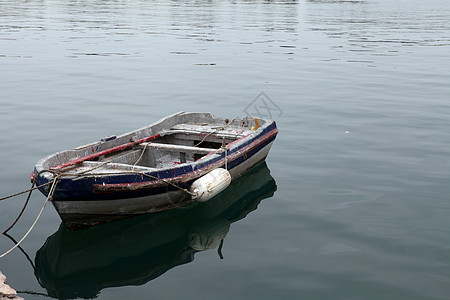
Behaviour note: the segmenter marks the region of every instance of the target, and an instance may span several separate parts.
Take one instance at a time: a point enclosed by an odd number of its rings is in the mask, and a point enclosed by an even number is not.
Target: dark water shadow
[[[195,204],[188,209],[179,209],[151,215],[146,215],[75,231],[69,231],[62,223],[57,232],[50,236],[36,254],[35,263],[35,274],[41,286],[47,290],[49,296],[68,299],[75,298],[94,298],[103,288],[144,284],[160,276],[175,266],[193,262],[195,253],[219,247],[219,257],[223,240],[227,234],[232,223],[244,218],[249,213],[254,210],[263,199],[272,197],[277,188],[266,163],[262,163],[232,183],[224,192],[207,202]]]

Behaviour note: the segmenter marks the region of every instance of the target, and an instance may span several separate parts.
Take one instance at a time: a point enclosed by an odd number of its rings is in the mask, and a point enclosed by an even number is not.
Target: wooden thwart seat
[[[228,127],[225,125],[221,126],[221,125],[214,126],[210,125],[184,124],[177,124],[171,128],[172,131],[181,133],[202,134],[214,134],[220,136],[228,137],[233,138],[237,138],[242,137],[246,135],[248,130],[244,129],[245,128]]]
[[[208,154],[212,152],[218,150],[216,149],[210,148],[206,148],[190,146],[171,144],[150,143],[144,143],[140,144],[141,147],[154,148],[158,148],[170,151],[175,151],[192,152],[202,154]]]

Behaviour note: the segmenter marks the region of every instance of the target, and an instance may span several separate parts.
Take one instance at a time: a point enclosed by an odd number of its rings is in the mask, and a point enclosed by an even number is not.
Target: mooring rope
[[[95,173],[85,174],[106,165],[109,161],[101,164],[90,169],[77,173],[62,173],[47,169],[41,171],[36,175],[31,188],[27,190],[23,191],[1,198],[0,197],[0,201],[8,199],[28,192],[29,193],[22,209],[15,221],[2,233],[5,234],[13,228],[22,215],[29,202],[31,195],[32,191],[48,185],[52,184],[53,180],[41,185],[34,187],[37,177],[42,173],[49,172],[55,175],[60,178],[64,177],[81,176],[86,175],[90,176],[103,175],[115,175],[134,174],[144,176],[155,180],[159,180],[180,190],[192,196],[195,196],[195,194],[184,188],[183,188],[176,184],[167,180],[150,175],[143,172],[133,171],[114,172],[108,173],[103,172],[101,173]]]
[[[51,184],[51,181],[44,184],[34,187],[30,188],[30,189],[19,192],[15,194],[10,195],[2,198],[0,198],[0,201],[15,197],[26,193],[29,192],[33,191],[40,188]]]
[[[134,169],[137,164],[142,158],[149,143],[145,143],[144,147],[141,153],[141,154],[134,164],[132,168],[133,172],[134,170]]]
[[[38,215],[32,225],[26,233],[19,242],[18,242],[11,248],[7,251],[0,255],[0,259],[7,255],[15,249],[22,243],[32,230],[41,216],[44,209],[46,205],[51,199],[55,190],[57,184],[59,180],[59,176],[57,176],[57,177],[53,179],[52,185],[49,193]]]
[[[29,262],[34,271],[36,271],[36,269],[35,265],[33,261],[30,257],[28,253],[20,246],[18,246],[18,248],[24,255]],[[17,242],[12,236],[8,234],[4,234],[4,236],[5,236],[11,240],[14,244],[17,244]]]
[[[3,200],[17,196],[23,194],[27,192],[29,193],[25,202],[19,214],[11,225],[5,230],[1,233],[5,234],[15,226],[15,225],[21,217],[27,206],[29,202],[32,192],[33,191],[42,187],[52,184],[56,178],[60,178],[63,174],[60,172],[48,169],[44,169],[39,172],[35,175],[33,179],[31,188],[27,190],[11,195],[1,198],[0,197],[0,201]],[[35,184],[37,179],[42,173],[47,173],[51,173],[56,176],[54,179],[44,184],[34,187]],[[78,173],[77,175],[81,175],[85,173],[96,169],[105,164],[109,162],[109,161],[104,163],[99,166],[96,166],[92,168]]]
[[[29,192],[31,193],[32,191],[48,185],[51,184],[51,181],[48,182],[44,184],[34,187],[34,185],[38,176],[42,173],[47,172],[49,172],[58,175],[59,173],[52,170],[42,170],[34,177],[31,188],[27,190],[22,191],[15,194],[10,195],[5,197],[0,198],[0,201],[4,200],[21,195],[22,194]]]
[[[52,181],[47,182],[47,183],[42,185],[35,188],[34,186],[39,175],[43,173],[48,172],[52,173],[57,176],[58,176],[59,173],[51,170],[43,170],[39,172],[34,177],[31,188],[24,192],[29,192],[26,201],[23,206],[21,211],[12,224],[4,231],[3,230],[3,234],[5,234],[14,227],[22,215],[29,202],[33,189],[34,190],[37,188],[51,184]],[[19,195],[25,193],[23,192],[19,193],[17,194]],[[11,196],[7,197],[5,198],[11,198]]]

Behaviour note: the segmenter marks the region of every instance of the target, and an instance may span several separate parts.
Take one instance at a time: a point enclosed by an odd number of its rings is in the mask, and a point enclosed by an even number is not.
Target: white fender
[[[203,202],[207,201],[216,195],[224,190],[230,185],[231,181],[231,176],[229,172],[225,169],[221,168],[217,168],[194,181],[190,188],[190,192],[194,194],[192,197],[195,201]]]

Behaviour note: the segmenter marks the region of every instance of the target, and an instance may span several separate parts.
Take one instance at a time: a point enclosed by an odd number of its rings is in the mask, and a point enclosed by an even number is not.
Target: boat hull
[[[195,180],[217,168],[226,168],[230,173],[232,181],[266,159],[278,131],[275,122],[271,121],[263,128],[228,144],[227,152],[220,148],[192,163],[188,163],[169,169],[156,170],[148,173],[140,172],[126,172],[122,174],[107,174],[103,176],[68,176],[62,177],[57,185],[51,201],[67,228],[73,229],[137,215],[163,211],[187,205],[193,202],[191,195],[185,192]],[[40,168],[35,168],[36,184],[41,185],[49,182],[53,177],[39,175]],[[50,185],[39,188],[43,194],[48,195]]]
[[[139,215],[164,211],[190,204],[194,202],[189,195],[184,192],[170,186],[167,186],[159,192],[152,195],[142,197],[114,199],[105,199],[97,200],[93,199],[87,200],[65,200],[59,199],[52,202],[62,220],[69,229],[76,229]],[[263,148],[245,161],[233,167],[229,171],[233,181],[266,159],[272,145],[272,141]]]

